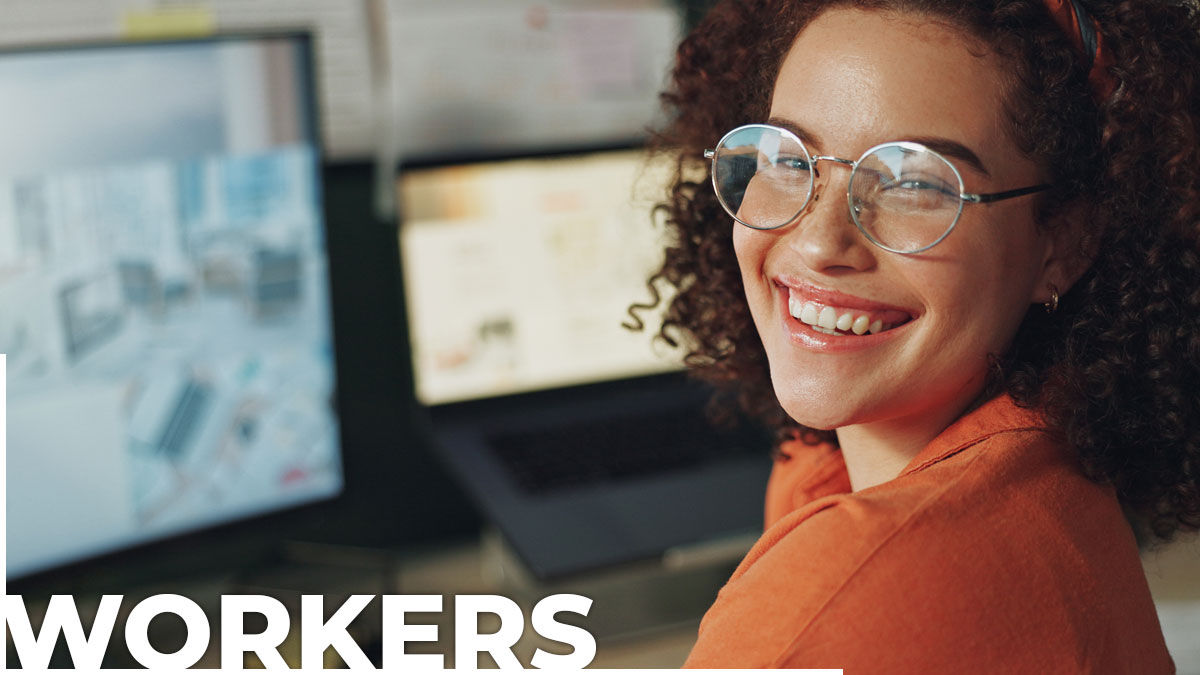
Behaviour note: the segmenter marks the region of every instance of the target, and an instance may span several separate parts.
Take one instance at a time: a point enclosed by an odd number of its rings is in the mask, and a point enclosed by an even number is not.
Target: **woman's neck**
[[[936,436],[938,432],[928,433],[924,429],[902,428],[886,428],[881,423],[845,426],[836,431],[852,489],[856,492],[885,482],[897,477],[918,453]]]
[[[983,401],[979,391],[942,405],[938,414],[911,415],[838,428],[836,432],[852,489],[856,492],[896,478],[918,453],[961,416],[979,406]]]

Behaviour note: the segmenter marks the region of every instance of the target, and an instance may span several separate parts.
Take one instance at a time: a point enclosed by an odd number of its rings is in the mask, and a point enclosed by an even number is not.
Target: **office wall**
[[[454,0],[201,0],[183,3],[166,0],[0,0],[0,47],[35,43],[109,40],[158,34],[180,35],[308,28],[316,31],[320,109],[327,156],[334,160],[365,159],[390,148],[399,154],[441,152],[459,135],[489,147],[511,143],[578,144],[636,136],[655,111],[655,97],[679,31],[681,8],[691,22],[711,0]],[[478,83],[496,85],[490,100]],[[482,107],[490,126],[470,111]],[[628,56],[624,71],[613,54]],[[424,72],[426,79],[413,78],[414,72]]]

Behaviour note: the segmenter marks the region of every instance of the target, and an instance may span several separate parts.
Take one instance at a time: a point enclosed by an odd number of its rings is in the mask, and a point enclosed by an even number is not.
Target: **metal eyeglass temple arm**
[[[996,193],[983,193],[979,194],[963,193],[959,195],[962,200],[972,203],[987,203],[1009,199],[1034,193],[1046,190],[1052,187],[1049,183]]]

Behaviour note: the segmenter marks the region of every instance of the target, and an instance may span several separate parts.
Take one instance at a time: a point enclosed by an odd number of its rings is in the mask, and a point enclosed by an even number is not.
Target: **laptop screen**
[[[400,238],[417,398],[430,405],[661,373],[680,368],[680,357],[652,344],[650,337],[659,327],[649,322],[640,333],[623,328],[630,303],[650,298],[645,282],[662,263],[663,229],[654,225],[651,210],[664,196],[670,168],[650,161],[645,151],[621,150],[570,156],[550,156],[404,171],[397,186],[403,215]]]
[[[309,38],[297,35],[38,49],[0,52],[0,85],[7,123],[0,127],[0,353],[8,354],[7,574],[10,579],[181,533],[236,521],[334,496],[342,490],[339,426],[332,403],[335,379]]]

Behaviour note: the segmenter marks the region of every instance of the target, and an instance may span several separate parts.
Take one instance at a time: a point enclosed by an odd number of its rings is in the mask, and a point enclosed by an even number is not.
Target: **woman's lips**
[[[891,338],[894,330],[910,323],[917,316],[909,310],[832,290],[823,289],[801,282],[776,280],[782,311],[788,318],[785,322],[787,331],[793,339],[813,348],[837,351],[867,347]]]
[[[775,286],[786,290],[791,294],[805,301],[810,301],[825,306],[842,307],[853,310],[874,311],[884,312],[889,311],[902,313],[911,318],[918,314],[907,308],[864,298],[839,291],[819,287],[797,278],[785,275],[781,275],[773,279]]]

